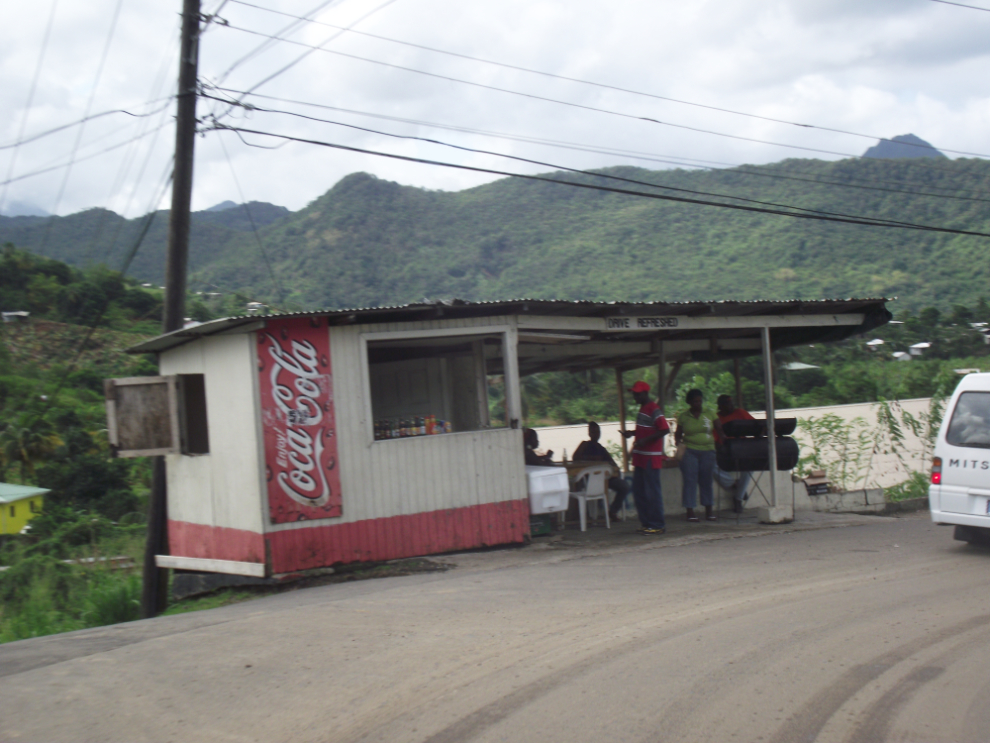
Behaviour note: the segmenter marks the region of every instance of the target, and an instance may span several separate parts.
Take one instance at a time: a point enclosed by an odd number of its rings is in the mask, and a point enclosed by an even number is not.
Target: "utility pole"
[[[163,332],[167,333],[183,328],[184,321],[194,155],[200,22],[200,0],[183,0],[181,43],[177,100],[176,135],[166,269]],[[153,459],[152,489],[143,575],[142,598],[142,617],[151,618],[167,607],[167,570],[157,568],[155,555],[168,553],[166,470],[164,457],[158,456]]]

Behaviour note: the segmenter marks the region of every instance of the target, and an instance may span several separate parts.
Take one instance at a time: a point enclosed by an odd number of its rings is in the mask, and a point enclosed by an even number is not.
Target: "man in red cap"
[[[650,386],[644,381],[636,381],[629,390],[640,407],[634,430],[621,432],[626,438],[633,437],[632,463],[634,468],[633,493],[636,506],[642,526],[640,533],[652,535],[664,534],[665,530],[665,521],[660,479],[663,456],[663,438],[669,431],[669,426],[658,406],[649,396]]]

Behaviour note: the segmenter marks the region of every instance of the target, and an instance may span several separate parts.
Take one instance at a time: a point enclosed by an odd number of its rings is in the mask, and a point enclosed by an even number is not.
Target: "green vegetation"
[[[98,265],[83,271],[6,246],[0,256],[0,307],[5,311],[30,311],[30,319],[3,324],[0,351],[0,480],[49,488],[42,514],[32,520],[27,534],[0,537],[0,598],[0,642],[138,618],[140,579],[133,566],[141,564],[149,471],[147,461],[111,458],[107,443],[102,381],[106,377],[156,374],[156,366],[150,359],[125,355],[122,349],[159,330],[161,297]],[[122,556],[133,567],[125,568],[107,559]],[[87,323],[98,325],[91,335]]]
[[[278,283],[277,289],[242,209],[196,214],[190,256],[191,288],[204,291],[239,292],[260,300],[297,307],[357,307],[420,301],[425,298],[501,299],[519,297],[578,299],[669,300],[871,296],[900,296],[900,306],[915,312],[928,305],[946,311],[952,301],[974,306],[990,278],[985,238],[820,222],[598,192],[549,183],[505,179],[461,192],[440,192],[402,186],[360,172],[346,177],[302,210],[291,214],[270,205],[254,205],[255,220]],[[702,172],[615,167],[584,175],[551,173],[549,177],[616,186],[600,175],[620,176],[666,187],[722,194],[836,213],[857,215],[990,232],[990,163],[975,159],[940,161],[865,159],[830,161],[793,159],[774,164]],[[34,217],[0,218],[0,240],[81,266],[102,262],[116,266],[137,233],[140,220],[125,220],[109,212],[92,210],[52,220]],[[134,276],[159,284],[164,271],[165,213],[157,217],[131,269]]]
[[[32,520],[30,534],[4,537],[0,543],[0,564],[8,567],[0,575],[0,643],[8,641],[132,620],[139,618],[140,582],[139,571],[144,540],[144,524],[121,525],[95,513],[46,502],[43,514]],[[120,562],[108,558],[126,558]]]
[[[773,390],[779,408],[937,396],[953,389],[959,367],[989,369],[988,348],[972,324],[990,322],[986,291],[990,272],[984,238],[828,224],[575,189],[557,184],[504,180],[456,193],[430,192],[354,173],[298,213],[265,204],[251,204],[251,219],[240,209],[196,214],[192,237],[189,316],[197,320],[243,312],[245,302],[258,299],[278,307],[357,307],[456,297],[478,300],[533,296],[541,298],[655,300],[784,298],[898,294],[904,298],[893,305],[899,323],[875,331],[883,345],[866,346],[867,338],[778,351],[778,363],[801,362],[816,368],[779,372]],[[106,442],[102,379],[157,373],[153,359],[125,355],[123,349],[160,330],[161,294],[157,288],[163,272],[166,219],[158,214],[127,278],[101,265],[118,265],[138,234],[141,220],[126,220],[100,209],[60,218],[0,217],[0,241],[14,241],[0,252],[0,309],[30,311],[30,321],[3,324],[0,348],[0,479],[53,489],[29,532],[0,542],[0,602],[0,641],[135,618],[139,579],[126,569],[111,569],[103,557],[129,554],[140,563],[149,476],[147,461],[112,459]],[[961,159],[935,165],[902,160],[786,161],[766,167],[703,172],[615,167],[600,172],[669,187],[722,193],[822,210],[990,231],[990,209],[978,194],[990,186],[990,163]],[[619,406],[614,373],[606,370],[578,374],[540,374],[523,379],[525,423],[535,425],[615,419]],[[735,393],[731,359],[683,366],[673,386],[670,415],[678,413],[687,389],[701,387],[711,403],[718,393]],[[823,448],[830,437],[854,454],[897,445],[896,426],[928,425],[897,414],[864,432],[820,424]],[[763,377],[759,358],[741,360],[744,406],[763,409]],[[185,608],[240,600],[251,592],[226,592],[222,596],[185,603]],[[901,363],[892,356],[922,341],[931,344],[918,359]],[[657,368],[626,372],[625,383],[642,377],[656,387]],[[924,485],[911,479],[897,493],[915,493]],[[883,187],[886,191],[839,188],[834,183]],[[259,227],[267,257],[261,255],[251,222]],[[901,191],[936,193],[964,198],[938,199]],[[492,379],[493,410],[503,392]],[[599,175],[566,177],[607,184]]]

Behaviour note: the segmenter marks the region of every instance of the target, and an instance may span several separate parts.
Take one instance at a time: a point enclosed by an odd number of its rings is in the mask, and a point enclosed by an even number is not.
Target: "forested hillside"
[[[898,296],[894,310],[975,303],[988,293],[990,238],[820,222],[581,189],[552,183],[507,179],[457,193],[406,187],[359,172],[345,178],[303,210],[289,214],[268,212],[258,220],[264,256],[243,209],[197,213],[190,264],[192,288],[226,291],[238,290],[280,306],[317,307],[371,306],[442,297],[485,299],[519,297],[648,300],[873,296]],[[597,172],[669,187],[736,196],[823,211],[990,232],[990,163],[978,160],[849,159],[840,161],[799,160],[707,172],[619,167]],[[0,218],[0,240],[80,265],[98,260],[114,266],[138,230],[138,220],[126,221],[110,213],[95,210],[62,218]],[[130,271],[143,280],[160,282],[166,219],[158,218]],[[555,174],[551,177],[643,191],[651,188],[590,175]]]

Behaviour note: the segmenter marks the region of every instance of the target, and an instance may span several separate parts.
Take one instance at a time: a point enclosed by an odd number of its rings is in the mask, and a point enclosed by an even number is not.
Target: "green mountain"
[[[442,298],[489,299],[515,297],[586,299],[812,298],[875,295],[899,296],[898,309],[973,303],[990,293],[990,238],[823,222],[575,188],[555,183],[507,179],[455,193],[406,187],[359,172],[345,178],[303,210],[285,214],[256,204],[262,248],[241,208],[195,214],[190,261],[190,288],[240,292],[282,307],[358,307]],[[990,163],[974,159],[868,159],[833,161],[799,160],[706,172],[615,167],[584,175],[552,173],[552,179],[713,200],[709,197],[607,179],[607,175],[661,186],[790,205],[808,209],[990,233]],[[0,217],[0,240],[78,265],[102,261],[114,268],[139,229],[139,220],[125,220],[109,212],[93,210],[62,218]],[[130,270],[142,280],[161,282],[167,215],[160,213]]]

